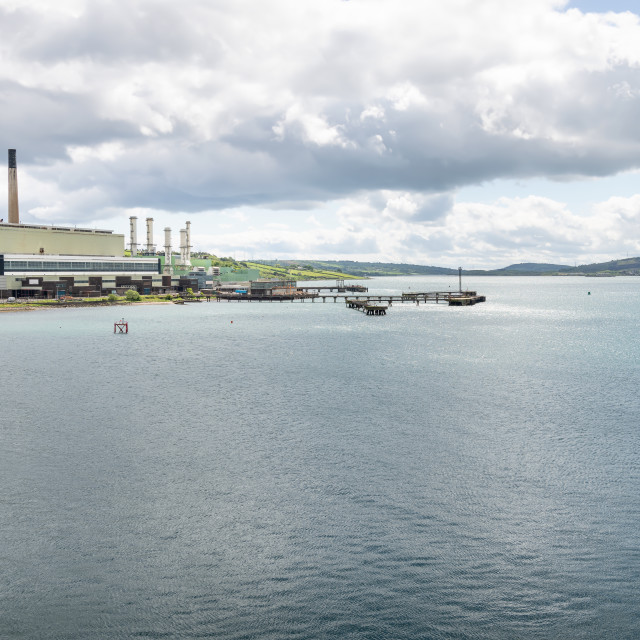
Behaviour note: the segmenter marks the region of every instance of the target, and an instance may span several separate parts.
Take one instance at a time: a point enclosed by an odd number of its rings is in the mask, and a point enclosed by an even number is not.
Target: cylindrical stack
[[[17,176],[16,149],[8,149],[8,222],[12,224],[19,224],[19,216],[18,193]]]
[[[173,274],[172,266],[171,245],[171,228],[167,227],[164,229],[165,237],[165,249],[164,274]]]
[[[187,265],[191,265],[191,249],[192,245],[191,244],[190,225],[190,221],[186,221],[186,241],[185,262]]]
[[[186,233],[187,235],[186,229],[180,229],[180,261],[181,265],[186,265],[186,251],[187,251],[186,247],[187,243],[186,238]]]
[[[147,235],[146,252],[149,254],[153,253],[154,249],[153,240],[153,218],[149,217],[146,219],[147,231]]]
[[[130,216],[130,242],[131,256],[137,256],[137,216]]]

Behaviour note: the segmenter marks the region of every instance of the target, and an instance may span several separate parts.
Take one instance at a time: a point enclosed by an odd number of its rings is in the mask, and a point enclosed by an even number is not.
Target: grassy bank
[[[349,279],[362,279],[356,276],[326,269],[307,268],[306,266],[290,266],[268,265],[260,263],[250,262],[241,262],[249,268],[259,270],[261,278],[280,279],[286,279],[299,281]]]
[[[128,300],[123,296],[117,296],[116,299],[107,299],[106,297],[86,298],[81,298],[70,300],[61,301],[55,300],[35,300],[8,302],[0,303],[0,312],[8,312],[12,311],[76,307],[99,306],[121,306],[139,304],[169,304],[175,299],[181,299],[172,297],[169,300],[166,295],[158,296],[151,295],[145,296],[141,295],[139,300]]]

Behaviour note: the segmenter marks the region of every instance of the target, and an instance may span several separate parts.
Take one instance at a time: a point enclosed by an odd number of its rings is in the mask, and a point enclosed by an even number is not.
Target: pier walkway
[[[486,297],[479,295],[474,291],[437,291],[433,292],[411,292],[394,295],[390,294],[358,294],[350,296],[336,294],[300,293],[296,294],[265,296],[261,295],[251,295],[235,293],[218,293],[216,299],[219,303],[221,300],[243,302],[305,302],[309,300],[313,303],[317,300],[324,302],[344,302],[351,308],[355,308],[352,303],[372,304],[376,303],[381,304],[385,303],[389,306],[400,303],[444,303],[453,306],[467,306],[486,301]]]
[[[331,292],[335,291],[339,293],[350,292],[368,292],[368,288],[364,286],[360,285],[341,285],[335,286],[303,286],[297,287],[298,291],[310,292],[314,292],[327,291]]]
[[[348,308],[352,308],[362,312],[368,315],[386,315],[387,308],[389,307],[378,304],[372,304],[367,300],[347,300],[346,303]]]
[[[434,292],[419,292],[403,293],[399,295],[377,295],[355,296],[345,297],[346,304],[351,307],[351,303],[363,301],[370,303],[373,302],[386,303],[391,307],[394,303],[414,303],[416,304],[432,302],[437,304],[441,302],[454,306],[467,306],[486,301],[486,297],[479,295],[474,291],[460,291],[456,292],[448,291],[438,291]]]

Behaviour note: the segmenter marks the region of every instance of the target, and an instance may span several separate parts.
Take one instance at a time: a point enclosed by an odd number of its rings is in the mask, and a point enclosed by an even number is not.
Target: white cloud
[[[68,0],[54,3],[25,0],[1,0],[0,5],[0,92],[8,147],[18,147],[24,215],[35,220],[90,224],[115,216],[126,230],[126,213],[139,207],[166,216],[199,215],[204,234],[214,238],[223,221],[213,211],[241,211],[252,220],[256,255],[279,243],[315,254],[322,250],[419,261],[458,261],[455,251],[477,262],[504,262],[527,251],[550,256],[600,254],[632,248],[633,200],[601,202],[596,213],[572,212],[541,194],[520,200],[453,203],[455,189],[498,179],[543,177],[579,180],[588,176],[608,176],[637,167],[640,154],[640,21],[634,13],[585,14],[555,0],[518,3],[508,0],[431,2],[379,0],[267,0],[185,0],[180,5],[166,0]],[[302,208],[301,221],[310,216],[309,229],[265,229],[277,221],[260,212],[294,202],[315,203]],[[338,208],[338,226],[322,232],[326,211]],[[227,241],[241,240],[229,232]]]
[[[325,116],[306,110],[300,104],[294,104],[287,111],[284,117],[273,126],[273,130],[278,140],[283,141],[288,134],[295,135],[299,133],[305,143],[311,143],[318,146],[336,146],[345,148],[354,145],[346,140],[343,135],[344,127],[340,125],[330,126]]]

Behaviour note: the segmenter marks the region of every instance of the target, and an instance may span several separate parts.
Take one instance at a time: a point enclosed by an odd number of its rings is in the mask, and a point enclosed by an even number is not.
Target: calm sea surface
[[[36,639],[213,638],[222,640],[395,639],[628,639],[640,637],[640,277],[612,278],[470,278],[463,283],[487,296],[488,302],[467,308],[430,305],[395,305],[385,317],[369,317],[334,303],[220,303],[40,311],[0,314],[1,383],[0,448],[0,638]],[[416,277],[367,281],[371,291],[390,292],[457,289],[457,278]],[[113,335],[113,323],[124,314],[130,325],[129,335]]]

